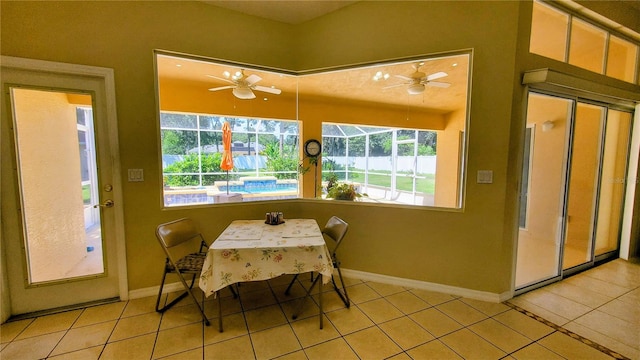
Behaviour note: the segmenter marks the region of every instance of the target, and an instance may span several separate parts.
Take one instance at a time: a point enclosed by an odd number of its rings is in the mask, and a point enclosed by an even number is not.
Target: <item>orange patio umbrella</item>
[[[223,148],[222,160],[221,161],[220,168],[227,171],[227,194],[229,194],[229,171],[233,169],[234,165],[233,160],[231,148],[231,142],[232,134],[230,125],[227,120],[222,126]]]

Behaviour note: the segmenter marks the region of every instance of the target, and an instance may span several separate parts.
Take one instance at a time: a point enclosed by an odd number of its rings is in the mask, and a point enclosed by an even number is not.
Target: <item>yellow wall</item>
[[[443,131],[438,132],[436,175],[435,183],[434,204],[437,207],[455,207],[459,206],[460,192],[462,181],[460,177],[459,170],[462,162],[464,161],[462,151],[464,147],[464,142],[463,132],[465,131],[466,117],[466,112],[463,110],[459,110],[446,115],[447,120],[446,127]]]
[[[288,217],[312,217],[323,223],[333,214],[346,218],[351,227],[343,248],[342,264],[345,268],[501,294],[510,290],[517,214],[518,154],[521,149],[523,129],[521,71],[544,62],[524,56],[520,45],[528,42],[527,17],[532,4],[525,2],[456,2],[438,1],[358,2],[321,18],[295,26],[244,16],[199,2],[2,2],[1,7],[1,53],[6,55],[108,67],[115,70],[120,150],[124,175],[127,168],[142,168],[145,172],[145,182],[124,182],[124,206],[129,284],[131,290],[157,286],[163,263],[163,255],[153,235],[157,223],[188,215],[198,222],[209,239],[216,237],[230,221],[237,218],[262,218],[265,212],[278,208]],[[161,49],[297,71],[463,49],[473,49],[472,81],[466,189],[463,211],[455,211],[304,200],[165,210],[161,208],[161,175],[153,64],[153,49]],[[320,137],[321,129],[317,122],[303,122],[303,138]],[[494,184],[475,184],[475,172],[488,169],[494,172]]]

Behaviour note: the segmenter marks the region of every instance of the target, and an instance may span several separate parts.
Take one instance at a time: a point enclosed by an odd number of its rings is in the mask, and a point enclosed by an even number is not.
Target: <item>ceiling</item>
[[[347,101],[372,106],[387,106],[405,109],[409,108],[436,113],[446,113],[466,107],[470,55],[465,54],[425,59],[420,71],[427,75],[439,72],[446,72],[447,76],[437,80],[451,84],[448,88],[427,86],[422,94],[408,95],[406,81],[395,75],[410,76],[415,70],[416,60],[371,66],[299,76],[288,75],[245,67],[246,75],[256,74],[263,79],[256,85],[275,87],[283,91],[281,95],[274,95],[254,90],[258,99],[245,101],[256,101],[267,100],[273,96],[297,96],[301,99],[308,98],[343,103]],[[159,78],[187,83],[199,91],[214,94],[207,89],[231,84],[220,79],[225,71],[232,73],[238,71],[241,67],[198,60],[160,55],[157,62]],[[373,76],[378,72],[389,75],[388,79],[375,81]],[[232,91],[228,89],[220,91]]]
[[[209,0],[204,0],[204,2],[213,5],[246,14],[286,23],[293,24],[299,24],[311,20],[342,8],[356,2],[357,1],[331,0],[322,1],[302,0],[294,1],[290,0],[286,1],[275,0],[247,1]]]

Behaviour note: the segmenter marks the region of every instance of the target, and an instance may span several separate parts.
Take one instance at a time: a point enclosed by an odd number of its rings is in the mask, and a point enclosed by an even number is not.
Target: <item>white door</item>
[[[2,57],[2,187],[3,243],[11,303],[11,314],[15,315],[115,298],[126,299],[127,293],[122,227],[122,210],[117,151],[117,134],[111,70]]]

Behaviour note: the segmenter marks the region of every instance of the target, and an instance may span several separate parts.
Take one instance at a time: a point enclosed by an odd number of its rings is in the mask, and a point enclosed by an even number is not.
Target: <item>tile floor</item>
[[[289,297],[283,294],[290,277],[285,276],[266,282],[244,283],[240,288],[240,299],[234,299],[226,290],[223,295],[224,333],[217,331],[217,300],[206,298],[205,309],[213,324],[204,326],[194,306],[186,298],[162,315],[154,311],[155,297],[142,298],[5,323],[0,328],[0,359],[274,359],[453,359],[614,359],[611,355],[585,343],[587,338],[621,354],[620,358],[640,359],[640,264],[617,260],[552,285],[524,294],[504,304],[484,302],[428,291],[350,279],[347,288],[353,303],[348,310],[330,286],[324,287],[325,329],[318,329],[317,293],[305,302],[304,310],[294,322],[290,315],[304,292],[297,283]],[[543,317],[536,320],[528,311]]]
[[[616,352],[628,358],[636,360],[640,360],[640,261],[636,259],[629,261],[618,259],[539,289],[524,294],[510,300],[509,303],[534,314],[573,334],[573,336],[585,338]]]

